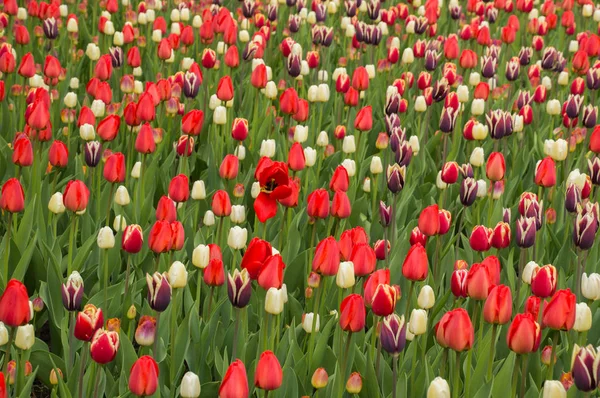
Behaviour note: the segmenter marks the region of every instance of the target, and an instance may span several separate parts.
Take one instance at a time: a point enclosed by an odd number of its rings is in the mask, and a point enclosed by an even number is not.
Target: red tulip
[[[339,190],[344,191],[348,191],[349,185],[349,177],[346,168],[340,164],[335,170],[330,181],[329,187],[331,191],[335,192]]]
[[[135,361],[130,371],[129,385],[129,389],[134,395],[143,396],[150,396],[154,394],[158,387],[158,378],[159,372],[158,365],[152,357],[148,355],[144,355]]]
[[[109,80],[112,74],[113,69],[112,67],[111,54],[103,54],[98,60],[94,68],[94,76],[103,81]]]
[[[83,310],[77,314],[77,316],[74,331],[74,335],[78,340],[85,341],[90,341],[94,335],[96,331],[102,327],[104,323],[103,313],[101,309],[96,307],[92,304],[86,304]]]
[[[543,325],[552,329],[563,330],[571,330],[574,324],[576,313],[575,309],[576,305],[576,296],[568,289],[566,289],[557,291],[547,304],[544,307],[542,321]]]
[[[204,120],[204,113],[200,110],[193,109],[183,116],[181,124],[181,129],[184,134],[196,136],[200,134]]]
[[[493,230],[492,235],[490,240],[491,246],[497,249],[507,248],[510,244],[511,239],[511,235],[510,224],[503,222],[499,222]]]
[[[544,187],[553,187],[556,183],[556,166],[554,160],[550,157],[546,157],[541,161],[537,163],[535,171],[535,176],[534,180],[536,185]]]
[[[298,100],[298,107],[296,113],[293,114],[292,118],[299,123],[303,123],[304,122],[308,119],[309,113],[309,104],[307,100],[300,98]]]
[[[231,214],[231,204],[229,196],[227,192],[223,190],[219,190],[214,193],[212,200],[212,204],[211,206],[214,214],[219,217],[228,216]]]
[[[265,64],[258,64],[254,69],[251,74],[251,83],[255,88],[260,89],[265,88],[267,83],[267,70]]]
[[[355,118],[354,126],[356,130],[363,131],[367,131],[371,130],[373,124],[372,111],[372,106],[366,106],[359,110]]]
[[[229,154],[224,157],[219,169],[219,174],[221,178],[228,180],[232,180],[236,178],[238,174],[239,165],[239,161],[238,157],[232,154]]]
[[[458,308],[445,313],[437,324],[435,325],[434,330],[438,343],[443,347],[451,349],[458,352],[471,349],[474,341],[474,329],[470,318],[466,310],[462,308]]]
[[[600,153],[600,126],[596,126],[593,130],[590,137],[589,148],[589,150],[597,154]]]
[[[468,271],[467,269],[457,269],[453,271],[451,278],[451,290],[454,296],[458,298],[461,297],[468,297],[467,281]]]
[[[369,275],[363,285],[364,297],[365,303],[369,308],[372,302],[375,292],[377,288],[380,284],[390,284],[390,269],[381,269],[375,271]]]
[[[359,243],[354,245],[351,253],[350,260],[354,266],[354,271],[356,276],[364,276],[368,275],[374,271],[376,266],[377,259],[374,251],[368,243]]]
[[[219,391],[219,398],[247,398],[249,395],[248,381],[245,367],[242,361],[237,358],[229,367],[222,381]]]
[[[122,183],[125,179],[126,173],[125,158],[123,154],[119,152],[116,152],[109,156],[104,165],[103,175],[106,180],[111,183]]]
[[[438,214],[439,222],[439,230],[437,234],[442,235],[446,234],[449,230],[451,226],[451,220],[452,216],[450,212],[449,211],[444,209],[440,209]]]
[[[10,179],[6,181],[2,187],[1,191],[0,202],[0,208],[5,211],[13,213],[17,213],[24,210],[24,191],[18,179],[14,178],[10,178]]]
[[[365,328],[365,319],[366,315],[365,306],[362,296],[358,294],[350,294],[342,301],[340,309],[340,325],[343,330],[353,332],[359,332]]]
[[[329,194],[326,189],[321,188],[314,191],[308,195],[307,200],[307,213],[309,217],[316,218],[326,218],[329,214]]]
[[[154,101],[150,93],[146,91],[140,95],[137,105],[136,112],[136,117],[139,121],[144,122],[149,122],[154,120],[156,114],[155,111],[155,106]]]
[[[352,209],[350,201],[346,192],[342,191],[336,191],[333,198],[331,206],[331,216],[342,219],[347,218],[350,216]]]
[[[184,174],[179,174],[172,179],[169,185],[169,197],[175,202],[179,203],[184,202],[188,200],[190,194],[188,177]]]
[[[265,222],[276,215],[277,211],[277,201],[288,197],[292,192],[290,185],[289,172],[286,164],[282,162],[273,162],[269,159],[263,157],[259,163],[255,172],[255,176],[260,184],[261,190],[254,203],[254,209],[260,222]]]
[[[512,314],[512,295],[509,287],[505,285],[498,285],[491,290],[484,305],[483,314],[485,321],[492,324],[505,324],[510,321]]]
[[[174,222],[177,218],[177,213],[174,201],[170,198],[166,196],[162,196],[159,200],[156,209],[155,216],[157,220],[162,221]]]
[[[470,245],[473,250],[482,252],[487,251],[491,248],[491,242],[493,230],[482,225],[478,225],[473,228],[469,240]]]
[[[34,76],[36,72],[35,65],[35,61],[33,56],[30,52],[25,54],[21,60],[21,63],[18,69],[18,74],[25,78],[30,78]]]
[[[142,248],[143,244],[143,232],[141,226],[134,224],[130,224],[124,229],[122,237],[122,249],[126,252],[130,254],[134,254],[140,252]]]
[[[387,284],[379,284],[376,289],[372,298],[371,304],[371,308],[374,314],[378,316],[388,316],[394,312],[397,298],[397,291],[394,287]]]
[[[285,267],[282,257],[279,253],[275,255],[272,255],[267,258],[262,265],[258,275],[257,281],[259,286],[266,290],[273,287],[278,289],[282,287],[283,281],[283,271]]]
[[[296,142],[291,147],[288,156],[288,165],[291,170],[296,171],[300,171],[304,169],[306,164],[306,161],[303,148],[300,143]]]
[[[170,251],[172,247],[172,241],[173,239],[171,226],[169,221],[159,221],[161,220],[155,222],[155,223],[150,231],[148,239],[148,244],[151,250],[155,253],[164,253]]]
[[[498,181],[503,180],[506,168],[505,164],[504,157],[501,152],[492,152],[488,158],[486,165],[486,174],[487,178],[491,181]]]
[[[341,256],[345,262],[351,258],[353,249],[355,245],[362,243],[369,243],[369,239],[365,231],[362,227],[358,226],[351,229],[344,231],[341,235],[338,244]]]
[[[171,56],[173,50],[171,45],[167,39],[163,38],[159,43],[158,47],[157,48],[157,55],[159,59],[163,61],[168,60]]]
[[[549,264],[541,267],[536,267],[533,272],[531,278],[531,290],[534,295],[541,298],[545,298],[553,296],[555,292],[557,283],[557,271],[555,267]]]
[[[208,266],[204,269],[204,273],[203,278],[205,283],[210,286],[220,286],[224,284],[225,280],[225,276],[223,263],[221,259],[217,258],[212,258],[209,262]]]
[[[272,255],[272,248],[270,243],[255,236],[249,243],[243,257],[240,265],[242,269],[247,269],[251,279],[257,279],[262,265],[268,257]]]
[[[119,345],[119,334],[114,331],[107,331],[103,329],[98,329],[92,339],[90,346],[90,353],[91,357],[96,363],[103,364],[109,363],[115,358]]]
[[[6,398],[8,397],[8,393],[7,391],[5,378],[4,373],[0,372],[0,398]]]
[[[468,272],[467,279],[467,288],[468,296],[475,300],[485,300],[488,296],[491,290],[495,285],[495,278],[492,268],[483,263],[475,263]]]
[[[28,106],[26,116],[27,124],[33,129],[37,130],[41,130],[47,127],[50,121],[49,105],[43,100],[36,99],[32,104]]]
[[[427,241],[427,236],[421,232],[418,226],[411,231],[411,236],[410,234],[409,242],[411,246],[416,244],[419,243],[423,246],[425,246]]]
[[[45,59],[43,70],[44,75],[48,78],[59,78],[62,69],[60,62],[57,58],[51,55],[47,55]]]
[[[524,314],[517,314],[513,320],[507,332],[507,344],[510,350],[511,350],[518,354],[525,354],[537,351],[541,340],[541,329],[539,325],[531,314],[528,313]]]
[[[135,144],[135,148],[137,152],[143,154],[147,154],[154,153],[156,149],[156,144],[151,126],[146,122],[140,129],[136,138]]]
[[[249,126],[248,124],[248,120],[243,118],[235,118],[232,124],[232,133],[231,131],[232,138],[238,141],[243,141],[247,138]]]
[[[440,228],[439,217],[439,208],[437,204],[426,207],[426,208],[421,211],[418,222],[418,227],[421,232],[422,233],[427,236],[433,236],[438,234]]]
[[[410,248],[404,261],[402,267],[402,273],[404,277],[412,281],[421,281],[427,279],[429,263],[426,250],[419,242]]]
[[[270,391],[278,389],[282,384],[283,374],[281,366],[278,359],[272,351],[266,351],[261,354],[256,367],[254,382],[256,387],[265,390]]]
[[[177,251],[182,249],[185,241],[185,232],[182,223],[178,221],[170,222],[171,234],[171,246],[170,250]]]
[[[280,111],[285,114],[290,115],[295,114],[298,110],[299,105],[298,104],[299,101],[297,92],[292,88],[287,88],[282,94],[279,99],[280,105]]]
[[[69,157],[67,146],[61,141],[55,140],[50,147],[49,152],[48,159],[50,163],[53,167],[61,168],[66,166],[68,162],[68,155]]]
[[[90,192],[85,183],[79,180],[72,180],[68,182],[64,192],[63,193],[63,203],[67,209],[74,212],[78,212],[86,209],[88,203]]]
[[[24,134],[18,134],[13,144],[13,148],[12,161],[15,165],[22,167],[26,167],[32,165],[33,161],[33,149],[32,144],[29,138]]]
[[[101,138],[105,141],[111,141],[116,138],[119,131],[121,120],[119,116],[115,115],[109,115],[98,123],[96,131]]]
[[[335,238],[330,236],[330,237],[324,239],[317,244],[312,264],[312,270],[322,275],[332,276],[337,274],[340,262],[340,253]]]
[[[219,80],[216,94],[219,100],[226,102],[231,100],[234,96],[234,91],[232,81],[230,76],[226,75]]]
[[[369,86],[369,76],[367,71],[365,67],[359,66],[354,70],[352,78],[352,86],[355,90],[362,91],[367,90]]]
[[[0,321],[9,326],[15,327],[24,325],[29,322],[30,318],[29,297],[25,285],[16,279],[11,279],[8,283],[0,299]]]

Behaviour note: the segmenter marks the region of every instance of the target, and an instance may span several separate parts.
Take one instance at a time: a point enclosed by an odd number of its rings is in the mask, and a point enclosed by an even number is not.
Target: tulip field
[[[600,223],[600,128],[597,102],[600,89],[600,5],[590,0],[146,0],[0,0],[0,398],[250,397],[487,398],[506,397],[549,398],[598,396],[600,388],[600,243],[596,242]]]

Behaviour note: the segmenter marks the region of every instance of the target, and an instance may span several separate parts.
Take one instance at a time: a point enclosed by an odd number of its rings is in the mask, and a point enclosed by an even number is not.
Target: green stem
[[[104,298],[104,302],[103,306],[105,313],[108,313],[108,291],[107,293],[108,287],[109,274],[108,265],[108,249],[104,251],[104,262],[103,267],[104,271],[103,290]]]
[[[234,331],[233,344],[232,355],[231,360],[234,361],[237,357],[237,352],[239,329],[239,325],[240,311],[238,308],[234,308],[234,318],[235,316],[234,325]]]
[[[522,358],[521,371],[521,380],[519,397],[522,398],[524,397],[526,384],[527,374],[527,366],[529,357],[526,353]]]
[[[13,213],[9,211],[7,228],[6,243],[4,254],[4,259],[3,276],[5,287],[8,283],[9,271],[10,244],[12,227],[12,221]]]
[[[178,304],[179,290],[181,289],[175,289],[171,306],[171,343],[170,341],[171,358],[172,360],[170,370],[171,384],[174,388],[175,378],[175,373],[176,365],[174,361],[175,355],[174,357],[175,340],[177,324],[177,315],[179,308]]]
[[[460,352],[455,352],[456,356],[454,370],[454,380],[452,386],[452,394],[453,398],[458,398],[460,395],[459,380],[460,382]]]
[[[498,325],[494,323],[492,330],[492,338],[491,343],[490,354],[488,363],[487,376],[487,381],[491,380],[492,376],[493,369],[493,365],[495,353],[496,342]]]
[[[398,357],[399,356],[395,355],[392,360],[393,362],[393,391],[392,398],[397,398],[397,394],[398,368]]]
[[[83,345],[82,349],[82,353],[80,361],[81,361],[80,365],[78,383],[78,396],[79,398],[83,398],[83,384],[87,358],[88,348],[87,342]]]
[[[554,366],[556,359],[556,351],[558,340],[559,335],[560,331],[553,331],[554,334],[552,342],[552,347],[550,364],[548,368],[546,376],[546,380],[553,380]]]

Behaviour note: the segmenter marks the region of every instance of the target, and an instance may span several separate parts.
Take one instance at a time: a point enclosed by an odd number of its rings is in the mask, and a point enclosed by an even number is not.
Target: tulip
[[[246,246],[247,236],[247,228],[242,228],[238,226],[233,226],[229,231],[227,242],[229,246],[233,249],[237,249],[238,250],[242,249]]]
[[[357,372],[353,372],[348,379],[346,383],[346,391],[350,394],[358,394],[361,392],[362,388],[362,379],[361,375]]]
[[[574,382],[578,390],[585,392],[593,391],[596,387],[597,383],[597,365],[595,365],[598,357],[596,349],[591,344],[586,347],[581,347],[576,344],[574,346],[572,358],[571,371]]]
[[[522,248],[527,248],[531,247],[535,243],[536,231],[536,220],[532,217],[521,217],[517,220],[516,241],[517,245]]]
[[[266,290],[273,287],[277,288],[281,288],[283,281],[283,272],[285,265],[280,254],[276,254],[268,257],[262,265],[258,275],[257,281],[259,285]]]
[[[33,325],[29,324],[23,326],[19,326],[16,331],[15,341],[14,342],[16,347],[22,350],[27,350],[31,348],[35,342],[35,335]]]
[[[450,388],[448,382],[443,378],[438,376],[431,382],[428,388],[427,393],[427,398],[450,398]]]
[[[20,326],[28,323],[31,317],[29,305],[29,299],[27,290],[23,283],[15,279],[11,279],[8,283],[0,299],[0,321],[9,326],[14,327]]]
[[[441,346],[446,347],[458,352],[471,349],[474,339],[474,333],[473,326],[467,311],[462,308],[458,308],[450,311],[443,315],[439,322],[436,324],[434,329],[437,341]]]
[[[395,288],[387,284],[379,284],[376,288],[371,300],[371,308],[374,314],[378,316],[387,316],[394,312],[395,307],[397,298],[397,292]]]
[[[428,309],[432,308],[435,303],[435,294],[433,290],[430,285],[426,285],[421,288],[418,297],[417,302],[419,307],[424,309]]]
[[[576,317],[576,311],[575,307],[576,303],[576,296],[568,289],[567,289],[557,291],[544,308],[542,320],[544,326],[554,329],[561,330],[570,330],[574,325]]]
[[[422,210],[419,216],[418,225],[419,229],[424,235],[429,236],[433,236],[438,234],[440,226],[439,223],[439,210],[438,205],[431,205]]]
[[[512,314],[512,295],[509,287],[505,285],[498,285],[491,289],[483,308],[483,315],[486,322],[493,324],[505,324],[509,322]]]
[[[404,348],[406,341],[406,324],[404,318],[392,313],[384,318],[381,324],[380,339],[382,348],[391,355],[397,357]]]
[[[334,237],[328,237],[317,244],[312,264],[312,270],[323,275],[331,276],[337,274],[340,261],[340,252],[338,248],[338,245]]]
[[[402,266],[402,273],[404,277],[412,281],[421,281],[427,278],[429,264],[425,248],[419,243],[417,243],[410,248]]]
[[[167,273],[160,274],[159,272],[155,272],[152,276],[150,274],[146,274],[146,279],[148,287],[148,292],[147,299],[149,304],[152,309],[158,312],[164,311],[168,306],[171,300],[171,287],[169,283]]]
[[[340,262],[338,270],[336,277],[336,285],[343,289],[354,287],[355,281],[354,266],[352,262],[349,261],[345,262]]]
[[[83,280],[80,275],[77,271],[73,271],[69,276],[66,283],[62,285],[62,297],[63,305],[67,311],[77,311],[80,309],[84,291],[84,285]]]
[[[274,315],[278,315],[283,311],[284,303],[287,298],[282,286],[281,290],[273,287],[268,289],[265,299],[265,311],[270,314]]]
[[[593,273],[588,276],[585,272],[584,274],[583,272],[581,282],[581,291],[583,296],[589,300],[593,300],[595,301],[600,299],[600,275],[596,273]]]
[[[102,227],[99,231],[97,238],[97,244],[100,249],[109,249],[114,247],[115,242],[115,238],[112,229],[109,227]]]
[[[509,349],[510,349],[518,354],[525,354],[537,351],[541,338],[541,329],[539,324],[535,321],[534,316],[528,313],[523,314],[517,314],[513,320],[507,332],[507,342]]]
[[[536,267],[532,272],[530,281],[532,293],[536,296],[541,298],[545,298],[550,297],[554,295],[556,289],[557,279],[557,272],[555,267],[551,265],[545,265],[542,267]]]
[[[151,250],[155,253],[165,253],[171,250],[173,237],[170,222],[166,221],[157,221],[155,223],[150,231],[148,244]]]
[[[573,329],[578,332],[584,332],[590,330],[592,325],[592,314],[590,309],[588,305],[584,302],[576,304],[576,317],[575,322],[573,326]]]
[[[225,280],[225,275],[224,270],[223,263],[221,258],[211,258],[207,266],[204,270],[203,281],[209,286],[220,286],[224,284]]]
[[[137,327],[135,333],[135,341],[141,346],[151,346],[154,344],[156,336],[156,320],[154,317],[147,315],[143,315],[140,319]]]
[[[231,212],[231,204],[229,196],[227,191],[221,190],[217,190],[213,196],[211,208],[215,216],[221,217],[225,216],[229,216]]]
[[[453,271],[451,278],[451,290],[454,296],[458,298],[461,297],[468,297],[467,280],[468,270],[464,269],[458,269]]]
[[[90,346],[90,356],[97,364],[105,364],[110,362],[115,358],[119,345],[119,333],[112,331],[107,331],[103,329],[98,329],[93,336]]]
[[[189,181],[187,176],[183,174],[179,174],[172,179],[169,185],[169,197],[174,201],[179,203],[187,201],[190,195],[189,186]]]
[[[199,377],[194,373],[189,371],[184,374],[181,382],[180,389],[180,394],[182,398],[197,398],[200,396],[201,388]]]
[[[65,207],[69,210],[75,212],[79,212],[86,209],[88,202],[90,193],[88,188],[82,181],[76,180],[70,180],[67,184],[65,189],[63,193],[63,202]]]
[[[229,366],[219,389],[219,397],[224,398],[246,398],[249,396],[248,381],[245,366],[241,360],[237,359]]]
[[[82,312],[79,312],[77,316],[74,331],[74,336],[81,341],[90,341],[96,331],[97,330],[102,327],[104,320],[102,310],[91,304],[87,304]]]
[[[9,212],[14,213],[20,212],[24,210],[24,192],[19,180],[15,178],[11,178],[5,182],[5,183],[2,187],[0,199],[0,208],[5,211]]]
[[[129,386],[129,390],[134,394],[140,396],[150,396],[154,394],[158,387],[158,378],[159,372],[158,365],[152,357],[148,355],[144,355],[135,361],[130,371]]]
[[[504,177],[506,167],[505,164],[504,157],[502,153],[496,152],[492,152],[488,158],[486,166],[486,174],[487,178],[491,181],[501,181]]]
[[[358,243],[353,246],[351,255],[349,259],[353,263],[354,267],[354,271],[355,275],[360,276],[364,276],[369,274],[375,270],[376,263],[377,259],[374,251],[369,244],[365,243]]]
[[[340,309],[340,325],[344,331],[357,332],[364,330],[366,313],[365,312],[365,307],[363,298],[357,294],[351,294],[342,301]]]
[[[427,329],[428,316],[426,311],[422,309],[414,309],[411,311],[410,320],[408,326],[408,331],[416,336],[421,335],[426,333]]]
[[[307,200],[307,213],[309,217],[316,218],[326,218],[329,214],[329,195],[326,189],[317,189],[308,195]]]
[[[562,382],[557,380],[546,380],[543,384],[543,393],[542,398],[567,398],[567,393],[564,386]]]

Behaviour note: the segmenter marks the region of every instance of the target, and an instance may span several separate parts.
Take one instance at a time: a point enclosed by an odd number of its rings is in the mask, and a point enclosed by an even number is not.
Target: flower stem
[[[13,213],[9,211],[8,218],[7,230],[6,241],[6,245],[4,253],[4,259],[3,276],[5,287],[8,283],[9,273],[9,266],[8,266],[10,254],[10,243],[11,237],[12,221]]]
[[[87,342],[83,345],[82,349],[81,360],[79,372],[78,387],[78,396],[79,398],[83,398],[83,383],[86,366],[88,347]]]
[[[491,380],[492,376],[494,358],[495,354],[495,350],[497,334],[498,325],[494,323],[492,330],[492,338],[491,343],[490,354],[488,363],[487,376],[487,380]]]
[[[105,313],[108,313],[108,292],[107,294],[109,276],[108,267],[108,250],[104,250],[104,265],[103,263],[104,273],[103,287],[104,293],[104,302],[103,306]]]
[[[522,359],[521,368],[521,380],[519,397],[522,398],[524,397],[526,384],[527,374],[527,368],[529,356],[525,354]]]
[[[394,356],[392,360],[393,362],[393,391],[392,398],[397,398],[397,385],[398,375],[397,377],[398,371],[398,355]]]
[[[453,398],[458,398],[460,395],[459,383],[460,375],[460,352],[456,352],[455,364],[454,369],[454,378],[452,386],[452,394]]]
[[[552,347],[550,364],[549,364],[546,376],[546,380],[553,380],[554,366],[556,359],[556,351],[558,340],[559,335],[560,331],[554,331],[554,334],[552,342]]]

